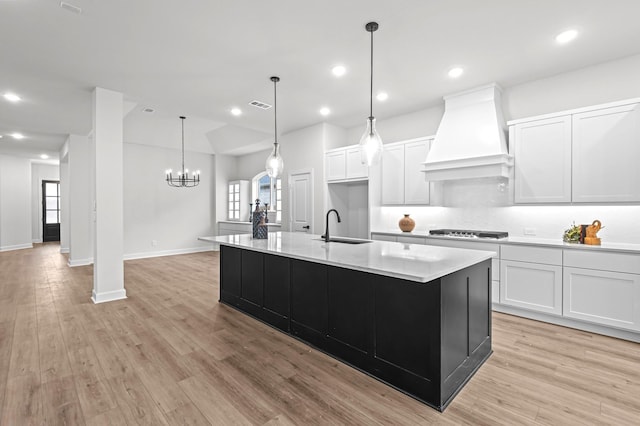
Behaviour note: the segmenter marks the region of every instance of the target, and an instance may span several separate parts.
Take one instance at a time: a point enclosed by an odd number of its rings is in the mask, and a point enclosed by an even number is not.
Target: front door
[[[312,183],[312,176],[310,172],[291,173],[289,179],[291,191],[291,202],[290,206],[291,216],[291,225],[290,229],[294,232],[299,232],[312,233],[313,214],[312,203],[313,196]]]
[[[50,241],[60,241],[60,185],[59,181],[47,181],[43,180],[42,182],[43,230],[43,242]]]

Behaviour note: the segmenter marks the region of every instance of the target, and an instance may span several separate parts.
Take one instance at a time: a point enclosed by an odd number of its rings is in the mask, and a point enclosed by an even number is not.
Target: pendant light
[[[277,178],[282,172],[284,165],[282,157],[279,151],[279,147],[277,129],[277,96],[276,85],[280,78],[276,76],[269,77],[274,84],[274,147],[265,164],[266,172],[270,178]]]
[[[367,120],[367,126],[365,131],[360,140],[359,144],[361,155],[361,163],[370,166],[379,163],[383,148],[382,140],[375,127],[375,120],[372,109],[373,99],[373,33],[379,28],[378,23],[374,22],[368,22],[365,27],[366,31],[370,32],[371,36],[371,46],[370,79],[370,114]]]
[[[199,170],[192,172],[192,176],[189,178],[189,171],[184,166],[184,121],[186,117],[180,116],[182,124],[182,167],[180,171],[178,171],[177,176],[173,176],[171,169],[166,170],[166,180],[169,186],[176,187],[192,187],[197,186],[200,182],[200,172]]]

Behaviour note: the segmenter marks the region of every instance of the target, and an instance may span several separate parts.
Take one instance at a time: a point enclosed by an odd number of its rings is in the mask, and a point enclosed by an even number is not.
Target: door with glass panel
[[[50,241],[60,241],[60,185],[59,181],[51,181],[43,180],[42,182],[43,230],[43,242]]]

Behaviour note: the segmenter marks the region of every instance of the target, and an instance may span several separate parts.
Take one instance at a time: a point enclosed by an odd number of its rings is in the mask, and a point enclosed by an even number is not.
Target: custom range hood
[[[508,177],[513,163],[512,156],[508,155],[505,133],[505,124],[501,108],[501,88],[495,83],[445,97],[445,112],[425,162],[423,170],[427,180],[433,181],[493,177]]]

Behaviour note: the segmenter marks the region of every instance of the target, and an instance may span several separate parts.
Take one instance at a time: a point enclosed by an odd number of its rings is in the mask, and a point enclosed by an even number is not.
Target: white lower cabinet
[[[501,252],[501,274],[500,303],[506,305],[562,316],[562,249],[535,247],[520,245],[503,245]]]
[[[564,316],[610,326],[636,331],[640,331],[640,275],[607,271],[601,271],[568,267],[564,267]]]
[[[499,303],[557,315],[562,315],[562,267],[557,265],[551,265],[505,260],[501,260],[501,269],[502,286]]]
[[[628,330],[640,331],[640,255],[628,253],[605,253],[594,251],[586,251],[564,250],[564,289],[563,302],[564,316]]]

